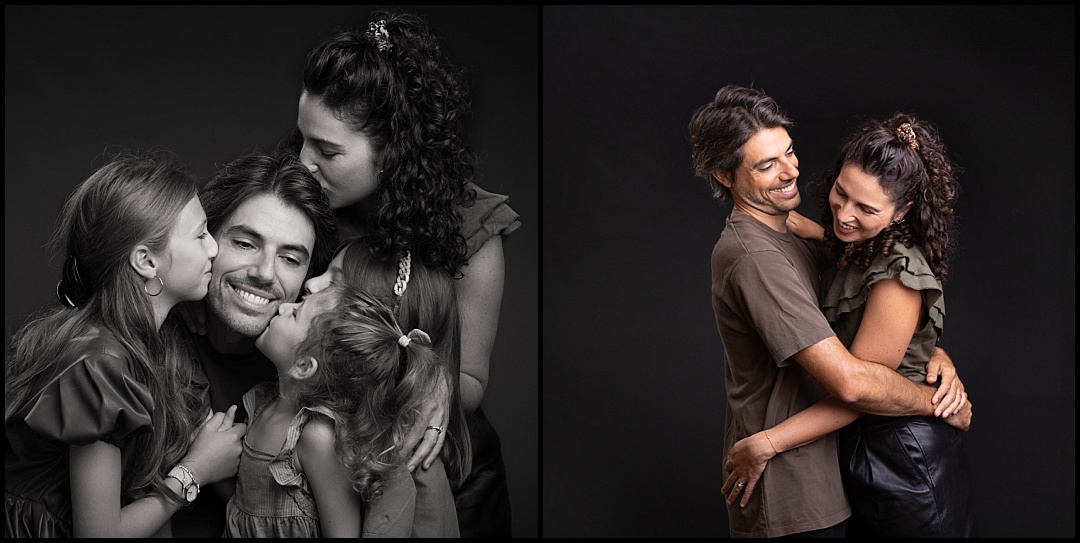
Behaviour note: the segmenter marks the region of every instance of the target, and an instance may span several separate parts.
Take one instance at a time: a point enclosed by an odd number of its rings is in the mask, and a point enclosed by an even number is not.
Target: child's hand
[[[439,381],[440,385],[436,390],[434,395],[425,400],[422,405],[422,411],[417,422],[411,430],[405,444],[406,450],[416,447],[413,455],[408,462],[408,468],[410,472],[414,471],[417,465],[423,462],[423,468],[427,469],[438,456],[445,440],[445,434],[449,420],[449,408],[450,400],[448,387],[444,378]]]
[[[223,413],[215,413],[200,425],[194,441],[182,462],[191,469],[200,485],[207,485],[236,475],[242,446],[242,439],[247,430],[246,424],[240,423],[233,424],[236,408],[235,404]]]

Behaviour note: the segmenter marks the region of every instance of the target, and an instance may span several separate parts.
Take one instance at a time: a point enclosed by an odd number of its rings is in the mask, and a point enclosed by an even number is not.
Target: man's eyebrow
[[[205,228],[207,221],[208,220],[204,218],[197,226],[194,230],[196,233],[201,231]]]
[[[257,231],[246,225],[241,224],[230,227],[224,234],[231,235],[240,234],[252,238],[261,244],[265,244],[265,238]],[[290,251],[295,252],[301,255],[306,259],[310,259],[310,254],[307,248],[303,245],[291,244],[283,244],[280,248]]]

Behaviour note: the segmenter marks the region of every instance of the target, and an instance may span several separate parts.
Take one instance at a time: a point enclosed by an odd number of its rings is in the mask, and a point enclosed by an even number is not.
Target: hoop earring
[[[154,276],[159,280],[160,286],[159,290],[155,293],[151,293],[147,290],[146,283],[144,283],[144,292],[151,296],[156,296],[160,295],[163,290],[164,286],[163,281],[160,276]]]

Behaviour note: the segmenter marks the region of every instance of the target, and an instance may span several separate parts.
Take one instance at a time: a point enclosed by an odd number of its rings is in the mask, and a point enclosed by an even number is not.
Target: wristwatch
[[[166,476],[176,479],[181,485],[182,491],[182,495],[188,504],[192,503],[196,498],[200,490],[199,485],[193,474],[189,468],[183,464],[176,464]]]

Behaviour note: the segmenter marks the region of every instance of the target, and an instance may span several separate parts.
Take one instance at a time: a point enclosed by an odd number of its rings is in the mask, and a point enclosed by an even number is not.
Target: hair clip
[[[370,23],[368,28],[367,35],[368,39],[374,41],[381,53],[392,49],[392,45],[389,42],[389,34],[385,27],[385,20],[381,20]]]
[[[67,258],[63,267],[62,278],[58,283],[56,289],[58,298],[64,306],[71,308],[81,307],[87,303],[92,295],[87,288],[77,267],[77,258],[73,255],[69,255]]]
[[[918,149],[919,145],[916,138],[916,135],[910,123],[902,123],[897,129],[897,137],[903,142],[909,145],[913,149]]]
[[[411,273],[411,253],[407,251],[406,254],[399,263],[398,273],[394,288],[394,294],[399,297],[402,296],[407,286]]]

